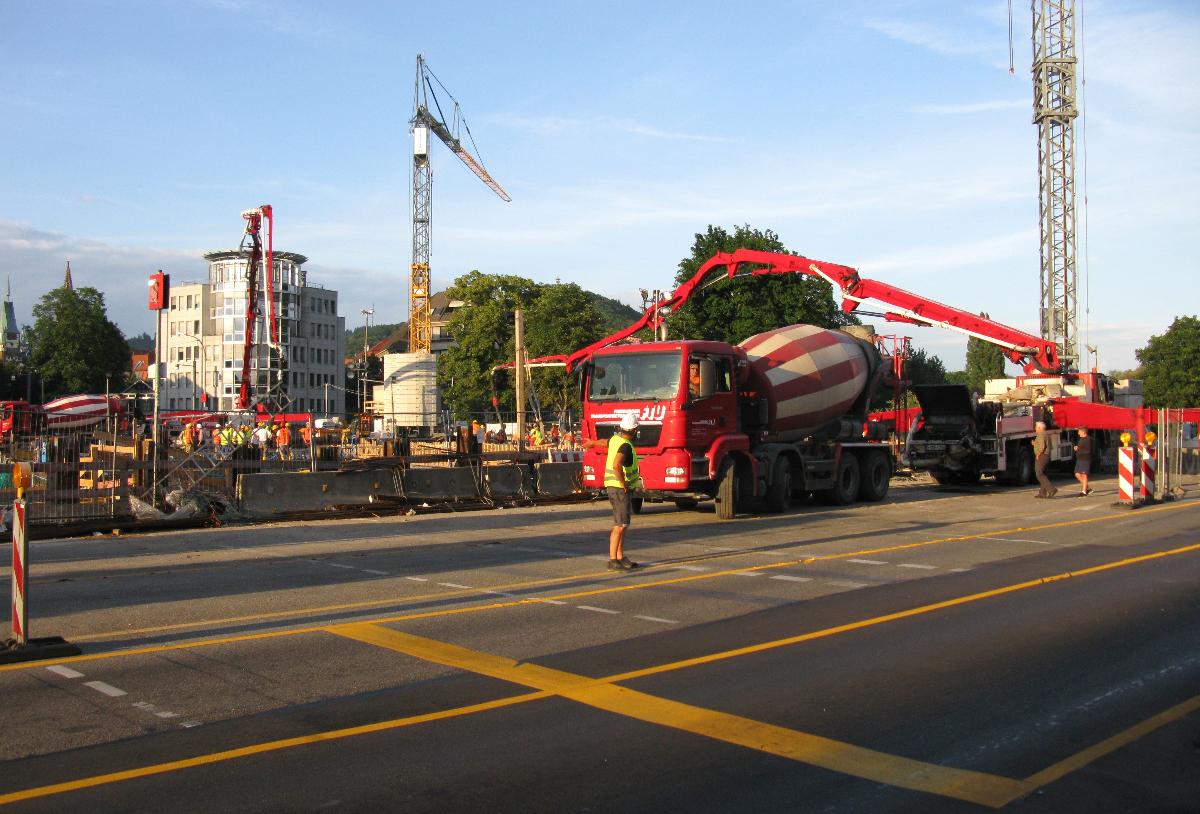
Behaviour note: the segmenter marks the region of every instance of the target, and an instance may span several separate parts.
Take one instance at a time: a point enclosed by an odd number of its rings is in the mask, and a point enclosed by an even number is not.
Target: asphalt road
[[[0,804],[18,811],[850,811],[1198,812],[1200,796],[1200,499],[1129,510],[1114,508],[1115,481],[1101,479],[1093,496],[1040,501],[1027,489],[950,490],[900,484],[883,504],[838,508],[806,506],[784,515],[752,515],[722,524],[708,511],[649,505],[628,533],[627,552],[647,566],[629,574],[606,572],[607,504],[302,523],[32,543],[31,634],[63,636],[82,647],[81,658],[0,667]]]

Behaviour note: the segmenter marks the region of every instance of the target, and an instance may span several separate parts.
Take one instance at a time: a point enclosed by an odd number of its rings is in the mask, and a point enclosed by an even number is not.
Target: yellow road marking
[[[316,743],[331,741],[472,714],[548,697],[551,693],[539,691],[468,706],[403,718],[256,744],[209,754],[28,789],[0,795],[0,805],[110,784],[210,764]]]
[[[549,598],[559,601],[633,590],[639,590],[719,577],[750,571],[760,571],[931,545],[972,540],[997,535],[1084,524],[1131,516],[1124,512],[1120,514],[989,532],[973,535],[950,537],[915,543],[836,554],[820,555],[804,559],[652,581],[644,581],[577,592],[464,607],[381,617],[372,621],[381,624],[481,612],[542,603]],[[318,632],[326,628],[327,623],[296,628],[141,647],[48,660],[0,665],[0,672],[13,671],[54,665],[149,654]],[[1200,500],[1141,509],[1142,513],[1200,506]],[[463,596],[463,591],[434,596]],[[564,581],[582,577],[556,578]]]
[[[611,713],[729,743],[868,780],[996,807],[1031,790],[1022,782],[993,775],[922,762],[738,716],[683,703],[561,671],[462,648],[455,645],[408,634],[374,624],[361,623],[330,628],[331,633],[425,660],[548,692]]]
[[[0,804],[40,797],[183,769],[195,766],[314,743],[453,717],[534,700],[562,693],[540,690],[534,693],[418,716],[254,745],[201,756],[19,791],[0,796]],[[677,661],[666,665],[591,680],[563,673],[593,688],[652,674],[678,669],[839,633],[960,604],[1027,588],[1171,555],[1189,552],[1200,548],[1198,544],[1118,561],[1073,572],[1067,572],[962,598],[924,606],[916,609],[839,626],[745,648],[740,648],[697,658]],[[1047,783],[1133,740],[1149,731],[1191,711],[1190,701],[1185,703],[1060,762],[1023,782],[991,775],[981,775],[977,791],[994,797],[998,802],[987,804],[999,806],[1037,787],[1038,783]],[[779,735],[779,739],[769,739],[772,744],[782,741],[781,750],[789,743],[796,748],[795,755],[811,754],[814,761],[826,746],[836,753],[833,745],[840,742],[817,740],[788,740],[793,735],[804,735],[783,729],[779,734],[765,729],[758,729],[749,748],[761,748],[759,741],[764,734]],[[357,623],[312,629],[344,635],[341,630],[358,629],[360,641],[367,641],[365,628],[383,629],[377,624]],[[432,644],[424,649],[427,654],[439,652],[448,658],[454,654],[455,646],[430,640],[423,640]],[[488,656],[501,666],[531,668],[536,665],[520,664],[501,657]],[[883,758],[893,757],[880,753],[872,753],[883,756],[875,766],[884,770],[899,764],[888,764]],[[299,631],[289,631],[241,638],[267,638],[272,636],[294,634]],[[967,775],[942,775],[941,779],[965,778]],[[914,782],[922,782],[927,778],[919,774],[910,779]],[[1004,789],[1016,795],[1002,800]],[[583,690],[582,686],[566,686],[566,690]],[[212,640],[205,644],[226,643],[230,640]],[[780,729],[767,724],[749,721],[759,726]],[[92,658],[110,657],[117,654],[98,654]],[[554,671],[540,674],[543,679],[549,678]],[[994,786],[988,778],[1004,781]],[[91,657],[78,657],[69,661],[83,660]],[[40,662],[42,666],[67,660],[55,662]],[[952,783],[948,788],[952,790],[959,788]],[[163,647],[158,650],[179,648]],[[849,744],[839,744],[854,749]]]
[[[1030,776],[1026,782],[1036,787],[1045,786],[1132,742],[1161,727],[1195,711],[1200,710],[1200,694],[1151,717],[1111,737],[1077,753]]]
[[[1050,529],[1132,517],[1127,511],[1117,514],[994,531],[979,534],[956,536],[836,554],[820,555],[789,561],[689,576],[655,582],[643,582],[548,598],[558,599],[575,598],[618,591],[636,590],[690,581],[710,579],[745,572],[806,565],[811,563],[872,555],[954,542],[963,542],[995,535]],[[108,631],[80,636],[77,640],[86,642],[132,635],[146,635],[214,625],[243,623],[279,618],[307,616],[322,613],[355,610],[389,604],[402,604],[458,597],[468,594],[485,592],[485,588],[475,588],[468,591],[449,591],[399,599],[368,600],[330,605],[144,628]],[[532,580],[486,587],[486,590],[526,590],[589,578],[590,573],[563,577]],[[741,550],[672,561],[652,568],[669,568],[695,561],[727,558],[745,553]],[[1200,506],[1200,502],[1190,501],[1141,509],[1139,516],[1150,513]],[[512,607],[538,601],[532,599],[503,603],[492,603],[471,610],[491,610]],[[397,617],[375,620],[381,622],[401,621],[412,618],[430,618],[429,617]],[[290,631],[294,633],[307,633],[321,628],[317,626]],[[434,613],[461,612],[457,610]],[[227,641],[241,641],[237,637]]]
[[[892,622],[1056,582],[1175,555],[1200,551],[1200,543],[1161,551],[1077,570],[1065,572],[985,591],[933,603],[909,609],[763,643],[741,647],[611,676],[608,680],[618,682],[756,653]]]

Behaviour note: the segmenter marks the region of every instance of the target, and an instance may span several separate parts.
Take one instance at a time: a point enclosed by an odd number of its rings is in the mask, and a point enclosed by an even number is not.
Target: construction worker
[[[1035,426],[1036,435],[1031,441],[1035,458],[1035,472],[1040,488],[1036,498],[1053,498],[1057,492],[1057,489],[1048,478],[1046,471],[1050,461],[1050,452],[1051,442],[1047,432],[1047,425],[1042,421],[1036,421]]]
[[[532,446],[540,446],[543,441],[542,432],[539,425],[534,425],[530,432],[530,439]]]
[[[588,443],[590,447],[607,447],[604,483],[611,503],[614,521],[609,540],[609,570],[631,570],[639,566],[624,555],[623,546],[625,532],[630,523],[632,507],[632,492],[641,488],[642,484],[637,457],[633,442],[639,423],[637,417],[627,412],[621,419],[617,432],[606,442],[598,438]]]
[[[225,424],[221,429],[219,433],[219,442],[222,448],[229,448],[237,445],[237,438],[233,426],[229,424]]]

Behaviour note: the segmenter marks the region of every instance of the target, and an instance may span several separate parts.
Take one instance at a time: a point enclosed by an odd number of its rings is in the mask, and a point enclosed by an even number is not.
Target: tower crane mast
[[[422,55],[418,54],[414,98],[414,112],[411,122],[413,142],[412,258],[411,271],[409,325],[409,352],[429,351],[431,346],[430,299],[432,294],[430,261],[432,206],[432,175],[429,157],[429,133],[433,133],[478,177],[505,202],[512,200],[487,171],[480,160],[467,150],[460,138],[460,130],[465,131],[468,139],[475,145],[458,103],[426,65]],[[441,89],[453,104],[451,122],[447,123],[435,86]]]
[[[1079,361],[1077,298],[1074,120],[1076,116],[1075,0],[1031,0],[1033,57],[1034,119],[1039,134],[1040,304],[1041,336],[1058,344],[1060,360],[1068,370],[1077,370]]]

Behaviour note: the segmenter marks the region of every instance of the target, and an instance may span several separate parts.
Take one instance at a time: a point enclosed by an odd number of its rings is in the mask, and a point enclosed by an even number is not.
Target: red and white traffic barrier
[[[1155,497],[1156,455],[1156,448],[1142,444],[1140,452],[1141,458],[1141,482],[1140,495],[1144,501],[1153,501]]]
[[[1123,503],[1132,503],[1134,498],[1134,448],[1126,446],[1118,448],[1119,499]]]
[[[569,450],[551,449],[546,451],[548,452],[548,457],[550,462],[581,462],[583,459],[583,450]]]
[[[28,568],[28,546],[26,530],[26,502],[22,499],[16,499],[13,506],[12,532],[12,637],[17,646],[27,644],[28,616],[28,608],[26,591]]]

